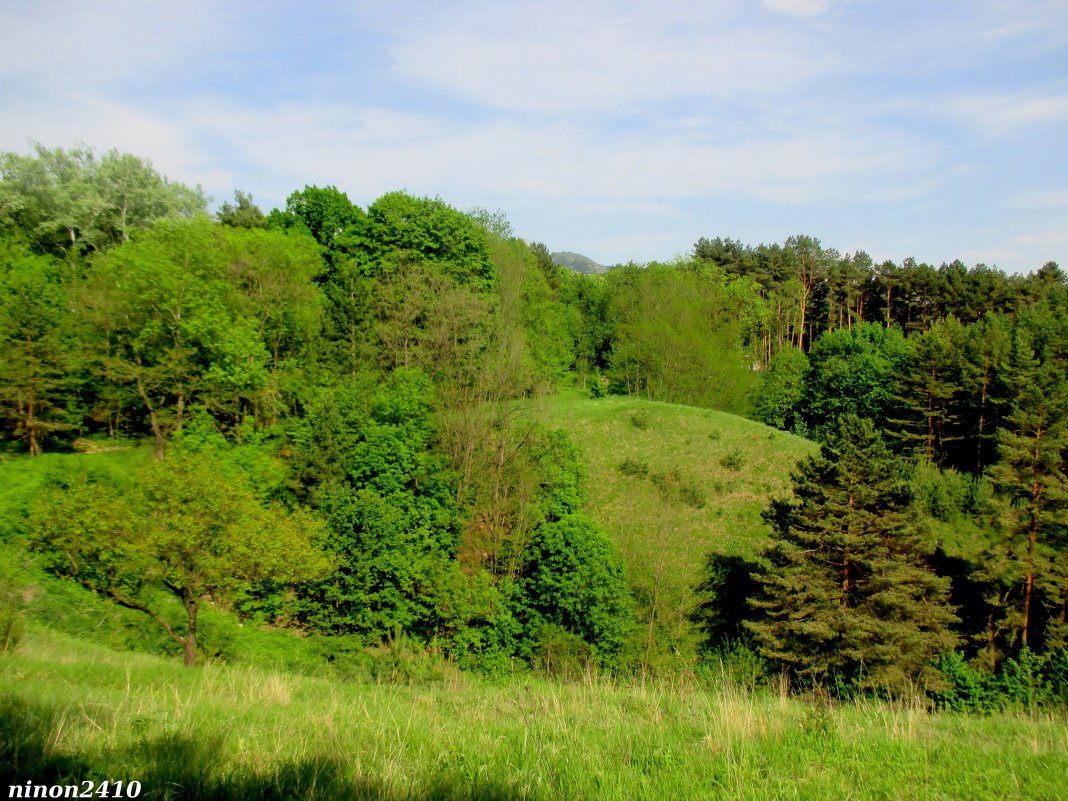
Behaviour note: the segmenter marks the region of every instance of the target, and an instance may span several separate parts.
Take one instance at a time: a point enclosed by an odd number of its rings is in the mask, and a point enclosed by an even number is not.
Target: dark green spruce
[[[761,594],[752,602],[760,618],[747,624],[763,655],[799,684],[845,684],[899,689],[935,677],[929,661],[955,646],[956,638],[949,628],[957,618],[947,603],[948,582],[937,577],[927,565],[928,552],[901,463],[889,453],[870,421],[854,417],[845,417],[818,456],[803,461],[794,477],[793,496],[774,502],[764,517],[772,525],[772,541],[763,554],[771,566],[761,578]]]

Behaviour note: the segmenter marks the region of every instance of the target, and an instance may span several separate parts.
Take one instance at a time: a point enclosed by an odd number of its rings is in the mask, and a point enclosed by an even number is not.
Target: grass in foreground
[[[39,630],[31,632],[15,653],[0,657],[0,765],[2,784],[140,780],[143,798],[206,799],[298,798],[449,799],[777,799],[781,798],[1056,799],[1068,785],[1068,727],[1064,716],[999,715],[987,718],[928,713],[917,707],[871,703],[821,706],[777,695],[663,686],[625,687],[596,680],[565,686],[528,678],[497,687],[457,673],[431,686],[354,685],[261,670],[210,665],[192,670],[146,655],[122,654]]]

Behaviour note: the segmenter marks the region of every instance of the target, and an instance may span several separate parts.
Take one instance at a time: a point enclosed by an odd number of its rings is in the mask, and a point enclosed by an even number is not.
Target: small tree
[[[898,687],[933,676],[929,660],[953,648],[957,639],[947,628],[956,619],[948,603],[948,580],[938,578],[926,563],[930,550],[923,538],[907,480],[899,462],[891,456],[870,421],[851,416],[843,419],[819,456],[804,461],[795,475],[793,498],[775,501],[764,517],[772,526],[772,542],[764,554],[771,566],[759,579],[763,592],[752,602],[761,619],[746,623],[763,655],[798,680],[821,683],[834,678],[865,686]]]
[[[324,529],[319,521],[304,512],[289,513],[278,506],[262,505],[249,490],[223,476],[208,458],[184,455],[145,468],[137,485],[121,488],[81,479],[51,490],[36,502],[31,518],[31,545],[47,554],[49,570],[66,576],[123,606],[143,613],[155,620],[182,649],[187,667],[196,664],[198,610],[206,596],[220,601],[263,582],[294,583],[323,575],[331,565],[315,546]],[[184,629],[171,623],[157,596],[160,587],[180,601],[186,616]]]
[[[526,621],[527,633],[531,642],[544,638],[546,631],[565,631],[577,636],[591,647],[594,656],[602,662],[616,660],[633,628],[633,601],[628,591],[622,568],[612,551],[611,543],[594,521],[581,514],[570,514],[558,520],[545,523],[537,529],[524,553],[527,561],[518,583],[523,606],[518,616]]]

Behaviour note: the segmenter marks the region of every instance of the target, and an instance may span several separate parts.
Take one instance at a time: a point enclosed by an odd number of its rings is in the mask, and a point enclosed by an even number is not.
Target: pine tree
[[[794,476],[793,497],[776,501],[764,516],[772,527],[772,542],[763,555],[771,565],[761,580],[762,594],[752,602],[759,619],[748,623],[762,654],[798,682],[819,684],[835,680],[855,685],[897,688],[933,678],[929,660],[954,647],[957,638],[947,629],[956,618],[948,604],[948,580],[938,578],[926,563],[931,549],[926,545],[901,463],[891,455],[870,421],[851,416],[844,418],[819,455],[803,462]]]
[[[1066,315],[1048,307],[1036,306],[1021,315],[1013,339],[1009,380],[1015,400],[998,433],[1000,461],[989,471],[1000,500],[1002,529],[1004,533],[1002,569],[1018,592],[1007,593],[1006,601],[1017,608],[1004,610],[1017,628],[1018,643],[1036,649],[1035,633],[1037,621],[1036,597],[1040,597],[1052,608],[1042,614],[1042,624],[1052,618],[1064,625],[1066,593],[1064,563],[1068,549],[1068,383]]]
[[[929,329],[909,338],[910,355],[896,381],[897,395],[896,399],[897,413],[891,421],[895,435],[907,451],[913,452],[932,463],[942,463],[949,443],[960,438],[958,415],[954,400],[963,393],[961,376],[963,359],[962,348],[964,329],[955,318],[951,317],[944,321],[935,322]]]

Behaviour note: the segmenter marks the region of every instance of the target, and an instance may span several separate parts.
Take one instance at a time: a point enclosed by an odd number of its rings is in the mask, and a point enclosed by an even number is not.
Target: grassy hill
[[[708,553],[754,557],[767,534],[760,516],[769,499],[789,491],[791,471],[798,461],[819,449],[810,441],[731,414],[619,396],[594,399],[586,392],[571,388],[552,399],[547,412],[551,424],[565,429],[586,454],[589,468],[589,513],[602,524],[619,547],[626,562],[629,580],[638,590],[642,620],[654,619],[645,636],[661,643],[685,642],[690,638],[684,618],[694,604],[692,591]]]

